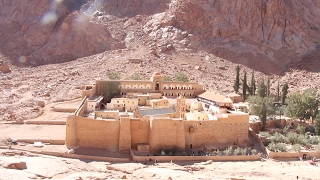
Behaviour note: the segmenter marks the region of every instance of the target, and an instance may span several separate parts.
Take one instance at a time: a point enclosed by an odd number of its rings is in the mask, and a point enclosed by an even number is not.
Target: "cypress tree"
[[[249,90],[250,94],[251,95],[255,95],[256,88],[254,76],[254,71],[252,71],[251,84],[251,86]]]
[[[239,92],[240,80],[240,69],[239,64],[236,68],[236,80],[235,80],[233,88],[234,88],[234,91],[238,93]]]
[[[287,96],[289,87],[287,83],[285,83],[282,89],[282,105],[286,104],[285,103],[286,97]]]
[[[268,76],[266,88],[266,96],[269,97],[270,95],[270,80],[269,76]]]
[[[242,93],[243,97],[244,102],[245,101],[247,97],[247,91],[248,87],[247,82],[246,72],[244,73],[243,84],[243,95]]]
[[[264,82],[264,80],[263,80],[259,82],[258,89],[258,96],[262,98],[266,97],[266,86]]]
[[[280,102],[280,85],[278,80],[277,91],[277,101]]]

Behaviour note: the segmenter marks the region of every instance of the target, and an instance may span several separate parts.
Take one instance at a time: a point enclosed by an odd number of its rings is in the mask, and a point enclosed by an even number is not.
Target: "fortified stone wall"
[[[228,118],[224,118],[216,120],[204,121],[185,121],[185,139],[186,145],[191,145],[196,148],[200,147],[206,144],[214,144],[220,148],[224,148],[230,145],[236,144],[242,146],[244,146],[248,141],[248,115],[229,115]],[[190,127],[193,128],[193,131],[190,131]]]
[[[131,149],[131,128],[130,118],[126,117],[122,117],[120,120],[120,126],[119,143],[119,150],[122,151],[126,151],[130,149]]]
[[[179,148],[183,149],[185,148],[184,125],[184,121],[182,120],[173,120],[170,118],[160,117],[158,118],[154,117],[156,118],[151,118],[150,122],[149,141],[150,148],[150,152],[155,152],[160,149],[168,149],[174,147],[172,146],[176,146]]]
[[[148,144],[149,142],[149,136],[150,122],[149,120],[145,121],[138,119],[131,119],[130,121],[131,139],[131,148],[136,149],[138,144]]]
[[[76,128],[77,140],[78,146],[83,147],[90,147],[110,149],[118,149],[119,145],[120,122],[121,121],[116,121],[110,120],[112,121],[104,120],[98,120],[90,119],[78,116],[77,118],[76,116]]]

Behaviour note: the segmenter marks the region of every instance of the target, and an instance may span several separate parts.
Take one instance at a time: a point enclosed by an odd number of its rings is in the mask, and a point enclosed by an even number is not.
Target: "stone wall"
[[[138,144],[148,144],[149,142],[149,137],[150,121],[143,121],[139,119],[131,119],[130,121],[131,139],[131,148],[136,149]]]
[[[158,163],[159,162],[169,162],[172,160],[173,162],[178,161],[205,161],[209,160],[216,161],[255,161],[260,160],[260,156],[259,154],[253,155],[249,155],[229,156],[136,156],[132,150],[130,150],[131,155],[133,160],[139,162],[144,162],[145,160],[149,161],[150,159],[154,162],[156,159]]]
[[[150,123],[149,140],[150,152],[155,152],[161,149],[168,149],[174,147],[172,146],[176,146],[179,148],[184,149],[185,147],[185,140],[184,121],[182,120],[172,120],[171,118],[161,117],[158,118],[154,117],[155,118],[151,118]]]
[[[245,146],[245,144],[249,145],[248,132],[248,115],[228,115],[228,118],[221,118],[217,120],[203,121],[185,121],[185,137],[186,145],[191,145],[196,148],[201,147],[206,144],[213,144],[220,148],[224,148],[231,145],[236,144],[240,146]],[[190,127],[194,127],[194,132],[189,132]]]
[[[76,128],[77,142],[78,146],[85,147],[105,148],[118,149],[119,147],[120,121],[116,121],[110,120],[112,121],[104,120],[98,120],[90,119],[82,117],[76,117]]]
[[[131,149],[131,135],[130,118],[126,117],[122,117],[120,120],[120,126],[119,143],[119,150],[122,151],[128,151],[126,150]]]
[[[268,150],[268,154],[269,158],[298,158],[303,156],[303,154],[305,154],[309,157],[306,159],[310,159],[312,157],[320,158],[320,151],[314,151],[306,152],[308,151],[304,152],[303,151],[301,152],[273,152]]]

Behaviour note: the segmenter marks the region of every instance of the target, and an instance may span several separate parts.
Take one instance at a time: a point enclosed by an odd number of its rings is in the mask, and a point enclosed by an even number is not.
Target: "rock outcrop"
[[[317,69],[312,65],[317,63],[307,61],[308,66],[303,63],[306,59],[314,59],[320,39],[320,3],[315,0],[242,0],[200,0],[196,1],[186,0],[85,0],[78,1],[72,0],[59,1],[43,0],[28,1],[24,0],[19,1],[1,0],[0,5],[0,50],[4,56],[10,57],[13,62],[35,65],[64,62],[78,58],[95,54],[106,51],[125,48],[129,49],[143,45],[149,45],[151,54],[166,53],[173,51],[181,51],[188,52],[203,51],[263,72],[284,72],[294,65],[299,68],[303,64],[312,70]]]

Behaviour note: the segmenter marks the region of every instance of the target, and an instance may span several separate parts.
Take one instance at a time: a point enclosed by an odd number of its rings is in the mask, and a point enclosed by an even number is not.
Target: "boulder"
[[[2,167],[6,168],[7,169],[15,169],[20,170],[27,169],[27,167],[26,162],[21,161],[17,160],[11,160],[13,161],[8,161],[3,164]]]
[[[10,73],[11,71],[9,65],[8,65],[4,63],[3,63],[0,68],[1,72],[4,73]]]

